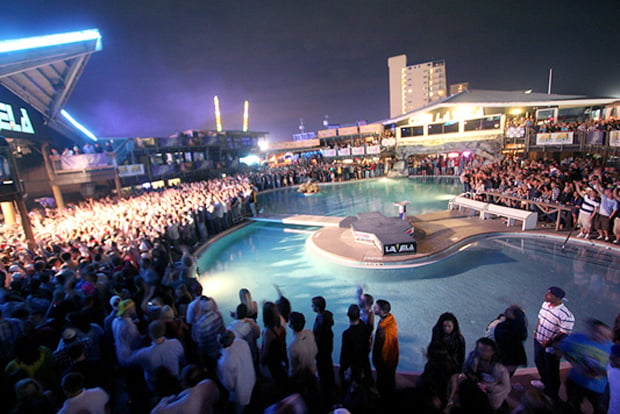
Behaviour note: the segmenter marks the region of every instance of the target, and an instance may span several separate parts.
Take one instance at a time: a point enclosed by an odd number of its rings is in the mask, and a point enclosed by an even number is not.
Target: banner
[[[604,139],[604,131],[600,130],[591,130],[593,131],[588,131],[587,140],[587,144],[590,145],[603,145]]]
[[[354,155],[364,155],[365,151],[365,149],[362,145],[361,147],[352,147],[351,150],[351,154]]]
[[[367,154],[380,154],[380,146],[378,145],[373,145],[371,146],[367,146],[366,151]]]
[[[336,150],[334,149],[324,149],[322,152],[325,157],[335,157],[336,155]]]
[[[359,130],[360,134],[381,134],[383,131],[383,125],[380,123],[377,123],[373,124],[363,125],[359,126]]]
[[[104,153],[96,153],[92,154],[66,155],[60,157],[61,169],[64,170],[81,170],[90,168],[95,167],[100,167],[110,165],[108,162],[108,156]]]
[[[293,134],[293,140],[296,141],[301,141],[305,140],[314,139],[316,138],[316,133],[314,132],[307,132],[303,133]]]
[[[522,127],[513,127],[515,126],[506,128],[506,138],[521,138],[525,137],[525,127],[521,126]]]
[[[279,150],[292,149],[309,148],[316,147],[320,146],[320,139],[308,139],[310,140],[294,141],[289,141],[269,143],[268,150]]]
[[[612,146],[616,147],[620,147],[620,130],[613,130],[609,132],[609,145]]]
[[[573,143],[573,132],[558,132],[556,133],[544,133],[536,135],[536,145],[569,145]]]
[[[351,154],[350,148],[343,148],[338,150],[338,156],[350,156]]]
[[[358,127],[356,126],[352,126],[350,127],[338,128],[338,135],[341,136],[350,135],[354,135],[358,134]]]
[[[323,138],[334,137],[337,135],[337,130],[335,129],[327,129],[325,130],[319,130],[318,133],[319,138]]]
[[[145,173],[144,165],[142,164],[131,164],[129,165],[122,165],[118,167],[118,171],[119,177],[124,177],[137,176],[144,175]]]

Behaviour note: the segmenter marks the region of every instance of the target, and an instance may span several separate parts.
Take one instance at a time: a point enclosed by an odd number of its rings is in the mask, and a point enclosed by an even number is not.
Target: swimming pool
[[[398,323],[401,352],[399,371],[422,371],[425,362],[423,351],[430,339],[432,327],[441,313],[448,311],[456,314],[470,351],[477,338],[483,335],[487,324],[510,304],[523,306],[533,331],[537,313],[547,288],[552,285],[562,286],[567,292],[567,305],[576,316],[578,330],[587,317],[595,317],[611,325],[620,310],[620,256],[611,251],[594,249],[588,245],[570,243],[562,250],[563,236],[552,239],[506,235],[480,238],[463,247],[455,254],[436,263],[409,269],[362,269],[345,267],[325,261],[306,251],[305,242],[314,228],[263,223],[252,223],[214,242],[198,259],[205,293],[215,298],[228,324],[231,320],[228,312],[237,306],[239,288],[249,288],[257,302],[278,298],[273,284],[278,284],[291,302],[294,310],[304,313],[310,329],[314,320],[309,299],[317,295],[324,296],[335,320],[334,362],[338,363],[341,333],[348,325],[346,314],[348,306],[355,301],[355,287],[360,284],[377,299],[382,298],[391,302],[394,315]],[[458,181],[447,179],[392,180],[381,179],[325,186],[319,196],[304,197],[289,189],[262,194],[258,202],[266,211],[311,214],[350,215],[365,211],[380,211],[388,215],[398,214],[391,202],[405,200],[412,201],[408,213],[415,214],[446,209],[450,195],[460,192]],[[529,363],[533,365],[531,336],[526,345]]]

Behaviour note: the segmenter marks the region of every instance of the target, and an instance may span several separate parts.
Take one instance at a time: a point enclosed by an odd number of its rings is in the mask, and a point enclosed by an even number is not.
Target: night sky
[[[95,28],[103,34],[103,49],[92,56],[65,108],[99,137],[166,136],[185,129],[215,129],[213,95],[220,97],[224,129],[241,130],[244,98],[250,101],[250,130],[270,132],[270,141],[290,141],[303,117],[307,131],[318,131],[326,114],[331,123],[351,123],[359,120],[376,121],[389,117],[387,57],[407,53],[409,64],[442,57],[446,61],[448,84],[469,81],[471,88],[546,92],[549,67],[553,69],[553,92],[597,97],[620,96],[620,4],[617,0],[590,2],[569,0],[557,1],[534,1],[376,0],[315,0],[248,1],[226,0],[114,0],[44,1],[22,0],[2,3],[0,39],[6,39]]]

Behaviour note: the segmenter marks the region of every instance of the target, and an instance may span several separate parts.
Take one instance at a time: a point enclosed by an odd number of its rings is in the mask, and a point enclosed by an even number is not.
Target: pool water
[[[398,371],[422,371],[425,362],[424,350],[430,340],[432,327],[441,313],[448,311],[456,314],[467,343],[467,353],[471,350],[476,339],[483,336],[487,325],[510,304],[519,304],[525,311],[532,331],[536,322],[537,313],[547,287],[557,284],[567,291],[567,305],[577,317],[576,330],[582,329],[586,318],[595,317],[611,325],[620,310],[620,256],[608,250],[593,249],[589,246],[570,243],[562,250],[563,237],[552,239],[514,235],[499,235],[474,241],[451,256],[436,263],[407,269],[365,269],[351,268],[328,262],[306,251],[305,242],[315,228],[264,223],[253,223],[213,243],[197,260],[206,294],[215,298],[227,324],[232,321],[229,312],[237,306],[239,288],[248,288],[257,302],[277,299],[276,283],[290,300],[294,310],[305,314],[308,328],[312,328],[315,316],[311,309],[311,297],[319,295],[326,297],[327,308],[334,313],[334,363],[339,361],[341,335],[348,325],[346,314],[348,306],[355,301],[355,286],[361,285],[376,299],[388,299],[398,324],[401,353]],[[449,195],[458,193],[461,185],[451,180],[382,180],[376,180],[325,186],[319,196],[304,197],[289,189],[263,194],[258,203],[266,210],[273,212],[295,212],[306,214],[350,215],[366,211],[381,211],[389,215],[398,214],[391,202],[405,200],[412,201],[407,214],[415,214],[446,209]],[[531,335],[526,342],[529,366],[533,366]]]
[[[378,211],[389,216],[398,216],[398,208],[392,204],[401,201],[408,201],[412,203],[406,207],[409,215],[427,213],[447,209],[447,201],[461,192],[462,186],[457,178],[423,178],[412,180],[406,178],[400,179],[381,178],[377,179],[321,185],[321,192],[308,196],[298,193],[296,188],[287,188],[260,194],[257,201],[259,209],[263,209],[265,213],[296,214],[339,216],[345,217],[362,212]]]

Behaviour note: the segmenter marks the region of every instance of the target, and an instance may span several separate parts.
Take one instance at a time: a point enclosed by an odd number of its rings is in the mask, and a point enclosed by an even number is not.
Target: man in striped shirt
[[[534,334],[534,349],[535,363],[545,389],[545,393],[557,402],[558,398],[558,393],[560,385],[560,358],[555,351],[555,345],[572,332],[574,326],[575,320],[573,315],[567,307],[563,304],[562,300],[566,294],[560,287],[552,286],[546,292],[544,300],[538,315],[538,320]]]
[[[593,220],[594,216],[598,213],[600,202],[593,187],[587,186],[584,191],[579,184],[579,182],[576,182],[576,187],[578,192],[583,199],[579,212],[578,219],[578,224],[580,231],[577,237],[585,237],[586,239],[590,239],[590,234],[592,230]]]

